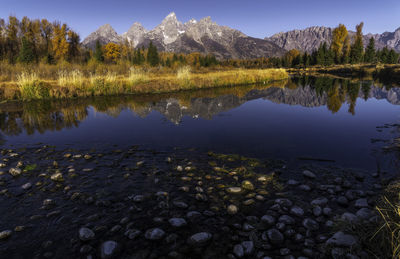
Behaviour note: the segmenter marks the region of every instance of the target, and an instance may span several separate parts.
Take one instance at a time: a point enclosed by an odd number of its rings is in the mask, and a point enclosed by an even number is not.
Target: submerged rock
[[[212,234],[207,232],[200,232],[195,234],[190,237],[189,238],[187,242],[188,242],[188,244],[195,246],[199,246],[204,245],[212,238]]]
[[[159,240],[163,238],[165,234],[165,233],[162,229],[158,228],[155,228],[147,230],[145,234],[145,238],[149,240]]]
[[[105,241],[101,246],[101,258],[104,259],[108,259],[113,257],[117,255],[118,250],[118,246],[119,246],[117,242],[113,241]]]
[[[91,229],[84,227],[83,227],[79,229],[79,237],[82,241],[86,241],[94,239],[95,235],[95,234]]]

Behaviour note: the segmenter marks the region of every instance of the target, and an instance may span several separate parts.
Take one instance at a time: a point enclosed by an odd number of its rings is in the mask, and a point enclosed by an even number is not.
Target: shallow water
[[[330,253],[323,243],[333,234],[332,223],[346,213],[359,214],[358,201],[368,201],[367,207],[372,208],[385,180],[395,172],[391,159],[382,152],[382,147],[389,144],[382,140],[393,138],[392,125],[398,123],[400,107],[400,89],[380,86],[372,82],[349,81],[324,78],[304,78],[270,85],[234,87],[146,96],[100,97],[85,99],[0,103],[0,114],[0,231],[6,231],[9,236],[0,238],[0,255],[9,258],[106,258],[101,249],[110,240],[119,247],[113,253],[114,258],[225,258],[233,258],[234,249],[241,241],[253,247],[248,257],[255,255],[282,256],[282,248],[290,248],[289,252],[297,257],[306,255],[310,258],[327,258]],[[277,243],[266,233],[277,228],[286,236]],[[320,201],[324,198],[324,215],[315,215],[313,202]],[[203,243],[191,243],[191,237],[205,232],[209,238]],[[148,234],[154,227],[166,232],[158,239],[149,238]],[[94,237],[87,240],[78,233],[83,226],[93,232]],[[169,221],[174,218],[184,219],[186,226],[176,227]],[[276,225],[263,221],[263,214],[279,221]],[[344,206],[339,201],[340,196],[348,197]],[[354,252],[360,256],[364,247],[357,247]],[[222,155],[217,153],[238,153],[242,155]],[[233,204],[237,210],[233,213],[228,210]],[[376,175],[377,166],[384,171]],[[315,159],[323,160],[319,165]]]
[[[388,138],[387,132],[383,132],[377,127],[398,122],[400,113],[400,89],[377,85],[372,82],[362,82],[323,78],[302,78],[287,82],[280,82],[265,86],[237,87],[149,96],[102,97],[64,101],[22,103],[13,103],[1,106],[0,120],[3,145],[25,145],[39,142],[54,145],[65,145],[73,147],[102,148],[112,145],[124,146],[141,145],[151,148],[162,149],[174,147],[195,148],[201,151],[213,151],[221,153],[237,153],[247,156],[261,158],[277,158],[295,162],[302,158],[335,161],[337,165],[375,170],[378,163],[383,163],[376,149],[381,145],[372,140]]]

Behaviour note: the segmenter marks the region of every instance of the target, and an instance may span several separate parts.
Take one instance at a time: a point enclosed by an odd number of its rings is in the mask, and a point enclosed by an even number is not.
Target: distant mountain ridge
[[[268,40],[261,39],[250,37],[239,31],[225,26],[221,26],[212,21],[209,16],[198,21],[193,19],[185,23],[179,22],[176,16],[172,11],[158,26],[151,30],[146,30],[140,23],[136,22],[132,25],[128,31],[120,35],[108,24],[102,26],[96,31],[90,34],[82,43],[85,47],[94,48],[97,40],[102,44],[106,44],[110,42],[118,43],[126,41],[135,47],[147,46],[151,40],[160,51],[183,53],[199,52],[206,54],[212,54],[221,59],[234,58],[252,58],[276,56],[280,56],[284,54],[285,50],[274,43]]]
[[[273,42],[282,48],[286,50],[297,49],[303,52],[311,52],[315,50],[319,47],[321,43],[326,42],[329,44],[331,43],[333,28],[320,26],[315,26],[300,30],[294,30],[286,32],[282,32],[275,34],[270,37],[264,38]],[[363,39],[365,47],[367,45],[370,38],[373,37],[375,40],[375,44],[378,49],[384,48],[385,46],[398,52],[400,52],[400,27],[393,32],[385,32],[381,34],[365,34]],[[350,37],[353,37],[356,33],[353,31],[349,31]]]
[[[222,26],[212,21],[210,17],[206,17],[198,21],[193,18],[184,24],[177,19],[175,12],[171,12],[158,26],[151,30],[147,30],[139,22],[135,22],[128,31],[120,35],[108,24],[104,25],[84,39],[83,46],[94,49],[97,39],[102,45],[112,42],[116,43],[127,42],[134,47],[148,46],[151,40],[160,51],[165,51],[179,53],[184,53],[199,52],[205,54],[212,54],[220,59],[239,58],[243,59],[252,58],[281,56],[287,51],[291,49],[297,49],[303,52],[311,52],[319,47],[321,43],[326,42],[330,45],[333,28],[321,26],[315,26],[300,30],[294,30],[286,32],[281,32],[265,38],[261,39],[248,36],[238,30],[226,26]],[[374,37],[378,50],[386,46],[400,53],[400,26],[395,32],[385,32],[381,34],[368,34],[364,35],[364,44],[367,45],[369,38]],[[349,31],[351,37],[355,35],[355,32]]]

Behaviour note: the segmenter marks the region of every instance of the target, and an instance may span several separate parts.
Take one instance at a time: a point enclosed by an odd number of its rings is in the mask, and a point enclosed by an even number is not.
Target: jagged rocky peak
[[[321,43],[326,42],[330,43],[332,33],[332,29],[327,27],[321,26],[313,26],[307,28],[303,30],[294,30],[286,32],[282,32],[275,34],[270,37],[264,38],[273,42],[286,50],[297,49],[303,51],[311,52],[320,46]]]
[[[110,24],[105,24],[100,27],[94,32],[89,35],[83,42],[83,45],[87,46],[91,48],[94,48],[96,41],[99,41],[103,45],[108,43],[111,42],[117,43],[121,41],[121,37],[118,34],[113,28]]]
[[[161,38],[162,42],[166,45],[176,41],[179,36],[184,33],[185,33],[184,25],[179,21],[178,20],[175,13],[171,11],[171,13],[167,15],[161,23],[161,24],[157,26],[154,30],[151,31],[155,38]]]
[[[135,47],[140,43],[143,41],[145,35],[148,31],[143,27],[141,23],[137,22],[135,22],[129,29],[129,30],[122,35],[122,37]]]

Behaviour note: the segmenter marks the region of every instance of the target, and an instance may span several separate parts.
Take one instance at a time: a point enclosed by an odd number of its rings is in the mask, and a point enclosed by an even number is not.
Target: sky
[[[175,12],[179,21],[185,22],[193,18],[198,20],[204,17],[209,16],[220,25],[225,25],[237,29],[250,36],[262,38],[273,35],[275,33],[296,29],[303,29],[310,26],[323,26],[334,27],[341,23],[345,24],[348,29],[354,30],[356,24],[362,21],[364,22],[364,33],[381,33],[385,31],[393,31],[400,27],[400,0],[338,0],[334,1],[312,0],[303,1],[299,0],[249,0],[245,1],[229,0],[199,0],[195,1],[183,0],[164,1],[158,0],[123,1],[119,0],[19,0],[0,0],[0,18],[6,18],[10,15],[16,15],[19,19],[26,15],[30,18],[45,18],[52,21],[57,20],[68,24],[70,28],[79,33],[82,39],[102,25],[108,23],[120,34],[128,30],[133,23],[139,21],[146,29],[152,29],[157,25],[171,12]]]

